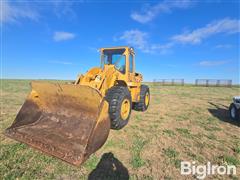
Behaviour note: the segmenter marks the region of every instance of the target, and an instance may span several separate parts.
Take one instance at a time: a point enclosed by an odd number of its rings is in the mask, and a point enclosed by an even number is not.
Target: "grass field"
[[[25,145],[5,137],[2,133],[13,121],[27,94],[30,90],[29,81],[21,80],[2,80],[3,86],[1,90],[2,95],[1,100],[2,110],[0,120],[1,141],[0,150],[0,179],[88,179],[94,179],[98,178],[107,179],[150,179],[194,179],[194,176],[180,176],[180,162],[183,160],[194,161],[198,164],[205,164],[209,161],[213,164],[231,164],[237,166],[237,176],[223,176],[217,175],[207,177],[210,179],[239,179],[240,175],[240,128],[237,124],[230,121],[228,114],[228,108],[233,96],[240,94],[240,88],[235,87],[231,88],[212,87],[174,86],[168,86],[156,88],[151,87],[151,103],[147,112],[143,113],[133,111],[129,124],[123,129],[119,131],[111,131],[108,139],[104,146],[87,160],[80,168],[74,167],[60,160],[44,155],[38,151],[32,149]]]

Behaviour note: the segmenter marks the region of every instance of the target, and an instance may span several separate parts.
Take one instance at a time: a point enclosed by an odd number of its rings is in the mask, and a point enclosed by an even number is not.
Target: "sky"
[[[123,0],[117,1],[112,0],[64,1],[19,1],[7,1],[1,0],[0,4],[1,40],[1,78],[16,79],[75,79],[78,74],[85,73],[89,68],[100,65],[100,58],[98,49],[102,47],[121,46],[133,46],[136,53],[136,71],[143,74],[144,81],[153,81],[153,79],[174,78],[184,78],[186,82],[192,82],[196,79],[232,79],[234,84],[239,84],[239,76],[240,66],[239,61],[240,41],[239,36],[240,30],[239,1],[214,0],[202,1],[190,1],[186,0],[172,1],[167,0],[161,1],[134,0],[130,1]]]

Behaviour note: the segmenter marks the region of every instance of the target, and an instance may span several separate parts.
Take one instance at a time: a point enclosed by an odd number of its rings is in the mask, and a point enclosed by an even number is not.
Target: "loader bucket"
[[[89,156],[100,148],[105,142],[108,136],[110,129],[110,120],[108,114],[108,104],[97,90],[91,87],[71,84],[46,83],[40,82],[31,82],[32,90],[16,117],[16,118],[12,125],[5,131],[5,135],[11,138],[29,145],[39,150],[48,154],[59,158],[71,164],[78,166],[86,160]]]

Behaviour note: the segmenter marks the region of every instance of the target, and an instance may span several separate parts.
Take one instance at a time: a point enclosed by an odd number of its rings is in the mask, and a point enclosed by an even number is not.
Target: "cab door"
[[[130,53],[129,56],[129,62],[128,60],[129,64],[129,67],[128,65],[129,69],[129,81],[131,82],[135,82],[135,65],[134,61],[135,63],[135,58],[133,53]]]
[[[129,58],[128,61],[128,74],[129,78],[127,79],[129,79],[128,86],[129,87],[131,92],[132,102],[138,102],[140,97],[140,82],[137,82],[135,76],[135,57],[134,53],[130,53],[128,57]]]

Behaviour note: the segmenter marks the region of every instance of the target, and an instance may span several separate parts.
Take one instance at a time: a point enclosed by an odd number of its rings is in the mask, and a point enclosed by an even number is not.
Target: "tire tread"
[[[108,101],[109,105],[109,114],[111,121],[111,128],[117,130],[118,130],[124,127],[128,122],[130,116],[131,110],[130,108],[130,111],[128,119],[124,120],[121,119],[120,111],[121,107],[122,100],[126,97],[130,100],[130,105],[132,104],[131,99],[131,95],[127,87],[121,86],[114,86],[108,90],[106,94],[106,100]]]
[[[137,102],[133,103],[133,109],[137,111],[146,111],[148,107],[145,106],[145,96],[146,92],[148,92],[150,96],[149,87],[146,85],[141,85],[140,98],[139,102]]]

